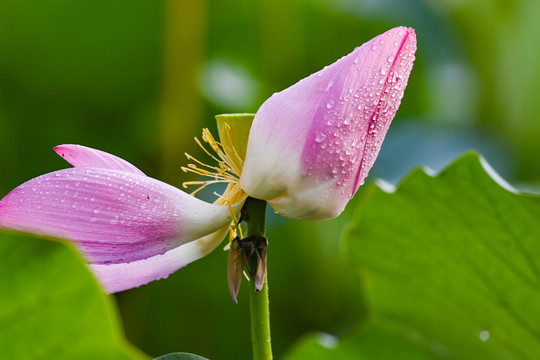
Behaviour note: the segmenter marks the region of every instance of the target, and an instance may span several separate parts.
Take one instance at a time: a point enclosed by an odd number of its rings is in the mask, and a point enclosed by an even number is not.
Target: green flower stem
[[[260,292],[255,291],[254,286],[250,289],[250,303],[251,325],[252,337],[253,359],[256,360],[269,360],[273,358],[272,353],[269,314],[268,277],[266,276],[263,288]]]
[[[261,291],[255,291],[255,281],[251,280],[250,299],[250,309],[252,338],[253,360],[270,360],[273,358],[272,354],[270,329],[269,306],[268,283],[268,277],[266,276],[263,287]],[[266,202],[258,199],[248,198],[244,206],[245,219],[248,227],[247,232],[247,236],[256,235],[261,236],[265,236],[265,218]]]

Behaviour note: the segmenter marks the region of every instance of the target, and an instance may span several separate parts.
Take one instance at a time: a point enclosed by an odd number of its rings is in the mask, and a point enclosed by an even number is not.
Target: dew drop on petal
[[[331,100],[326,104],[328,105],[326,105],[328,109],[332,109],[334,107],[335,103],[333,100]]]
[[[316,142],[321,143],[326,137],[325,133],[319,132],[316,137],[315,140]]]

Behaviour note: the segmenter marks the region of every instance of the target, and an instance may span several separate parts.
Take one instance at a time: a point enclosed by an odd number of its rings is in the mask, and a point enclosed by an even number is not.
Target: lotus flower
[[[416,45],[414,29],[399,27],[388,31],[366,43],[333,64],[269,98],[259,109],[251,127],[245,162],[239,186],[252,197],[265,200],[278,212],[286,217],[312,220],[333,218],[339,215],[364,181],[376,158],[388,128],[400,104],[413,64]]]
[[[363,183],[376,158],[387,130],[400,104],[412,66],[417,45],[413,29],[400,27],[391,30],[373,39],[338,61],[268,99],[256,114],[249,132],[249,140],[235,148],[231,146],[220,147],[206,129],[202,137],[217,154],[219,166],[209,167],[197,161],[183,169],[202,175],[210,176],[213,180],[190,182],[203,186],[216,182],[225,182],[229,184],[224,194],[213,205],[199,200],[171,186],[149,177],[128,162],[105,152],[77,145],[60,145],[54,149],[75,167],[47,174],[31,180],[15,189],[0,201],[0,227],[71,239],[90,263],[90,267],[108,292],[120,291],[162,278],[213,250],[223,239],[247,196],[268,201],[276,211],[290,218],[309,219],[325,219],[337,216]]]

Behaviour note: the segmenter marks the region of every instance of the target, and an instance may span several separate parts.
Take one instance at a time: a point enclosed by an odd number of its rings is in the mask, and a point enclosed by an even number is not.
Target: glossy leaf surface
[[[471,153],[457,160],[436,177],[431,177],[421,170],[414,171],[402,181],[394,193],[388,193],[374,186],[363,206],[358,209],[357,216],[345,240],[348,254],[366,281],[374,313],[400,326],[430,344],[440,359],[535,359],[540,353],[540,197],[514,193],[500,186],[508,187],[489,169],[484,161]]]
[[[123,337],[119,319],[110,297],[104,294],[80,257],[76,252],[63,244],[26,235],[0,232],[0,253],[2,257],[0,264],[0,359],[103,359],[136,360],[148,358],[133,348]]]

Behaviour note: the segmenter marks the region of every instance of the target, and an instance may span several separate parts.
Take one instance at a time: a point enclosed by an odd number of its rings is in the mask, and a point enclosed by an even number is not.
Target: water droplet
[[[388,57],[387,61],[390,63],[394,62],[394,57],[390,56],[391,57]]]
[[[319,132],[316,137],[315,140],[316,142],[321,143],[326,137],[325,133]]]
[[[489,331],[485,330],[481,330],[480,332],[479,330],[478,337],[479,337],[481,341],[485,342],[485,341],[489,340],[490,336],[490,335]]]
[[[378,47],[377,46],[376,44],[373,44],[371,49],[374,51],[376,51]]]
[[[333,100],[331,100],[326,104],[328,105],[326,105],[328,109],[332,109],[334,107],[335,103]]]

